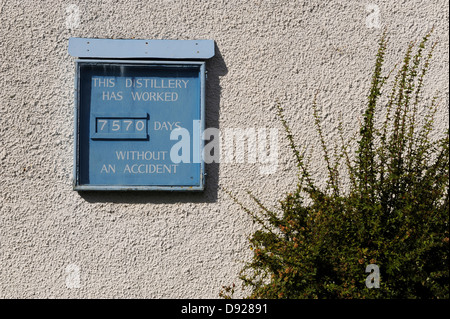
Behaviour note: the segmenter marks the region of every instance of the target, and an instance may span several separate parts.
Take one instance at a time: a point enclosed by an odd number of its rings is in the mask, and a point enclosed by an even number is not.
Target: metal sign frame
[[[76,61],[75,92],[75,107],[74,126],[75,130],[74,135],[75,139],[74,146],[74,170],[73,172],[74,180],[73,186],[76,191],[132,191],[138,190],[145,191],[202,191],[205,187],[205,166],[202,154],[204,142],[200,134],[204,131],[205,119],[205,87],[206,73],[204,61],[152,60],[127,60],[79,59]],[[199,72],[200,90],[200,125],[198,134],[193,133],[192,139],[199,139],[191,143],[197,145],[198,149],[191,148],[192,153],[199,152],[201,153],[194,155],[201,159],[200,164],[200,175],[197,184],[191,185],[118,185],[100,185],[82,184],[80,177],[81,173],[80,158],[80,124],[81,95],[81,85],[80,66],[86,64],[106,64],[104,63],[127,65],[155,65],[194,66],[198,67]],[[96,136],[90,131],[91,138],[102,138],[102,136]],[[90,121],[89,126],[92,130],[92,114],[90,114]]]

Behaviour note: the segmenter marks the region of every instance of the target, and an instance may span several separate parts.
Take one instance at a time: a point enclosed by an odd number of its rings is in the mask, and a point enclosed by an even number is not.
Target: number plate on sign
[[[91,114],[91,139],[128,139],[132,140],[137,139],[148,139],[147,123],[149,118],[148,114],[142,114],[126,115],[120,116],[116,115],[112,117],[105,114]]]

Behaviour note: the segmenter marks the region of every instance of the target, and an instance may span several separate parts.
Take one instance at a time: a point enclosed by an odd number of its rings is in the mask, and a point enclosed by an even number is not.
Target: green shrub
[[[326,145],[315,100],[313,104],[316,125],[328,171],[327,186],[322,189],[317,186],[311,175],[304,156],[298,149],[284,115],[283,108],[278,106],[279,116],[287,134],[287,138],[296,160],[299,178],[295,191],[286,195],[280,203],[280,212],[270,210],[249,192],[258,205],[256,212],[242,205],[231,192],[226,191],[262,227],[251,235],[250,241],[253,257],[243,268],[240,277],[244,286],[251,290],[250,298],[449,298],[449,131],[438,141],[432,141],[434,115],[438,104],[437,97],[427,104],[422,97],[424,77],[429,67],[435,43],[427,50],[431,31],[418,45],[410,44],[394,79],[388,81],[389,76],[383,76],[383,65],[387,43],[386,34],[380,40],[371,87],[353,158],[349,152],[349,142],[345,141],[340,127],[342,147],[332,156]],[[365,283],[368,273],[364,272],[368,264],[376,264],[380,270],[380,288],[369,289]],[[223,289],[219,295],[226,298],[232,297],[234,285]],[[418,109],[425,109],[427,114],[419,118]],[[382,122],[376,122],[378,112],[382,112]],[[385,92],[389,82],[391,87]],[[347,176],[348,184],[342,176]]]

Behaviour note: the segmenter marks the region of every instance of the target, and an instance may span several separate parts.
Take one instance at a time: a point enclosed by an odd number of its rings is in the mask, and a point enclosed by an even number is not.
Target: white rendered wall
[[[98,297],[139,298],[217,298],[221,287],[235,282],[239,287],[238,274],[243,262],[250,257],[247,237],[255,227],[247,216],[219,186],[232,190],[242,201],[251,205],[245,190],[252,190],[268,206],[275,206],[284,193],[293,189],[296,179],[295,165],[275,112],[276,101],[281,101],[297,141],[310,150],[312,168],[320,179],[326,176],[314,128],[311,104],[315,92],[319,88],[318,103],[323,114],[324,132],[331,143],[336,140],[338,119],[341,114],[349,137],[357,130],[358,118],[364,108],[380,34],[385,25],[391,38],[386,64],[389,68],[402,59],[407,43],[421,38],[434,24],[436,29],[433,39],[440,40],[426,84],[425,98],[440,90],[443,106],[437,115],[436,126],[440,133],[448,126],[448,21],[449,17],[448,0],[377,1],[335,0],[326,1],[306,0],[202,1],[198,0],[58,1],[0,0],[0,298],[94,298]],[[72,190],[73,141],[74,59],[67,54],[68,37],[159,39],[211,39],[216,41],[216,56],[207,62],[208,80],[206,88],[206,125],[224,131],[231,128],[279,129],[278,167],[274,174],[262,174],[258,163],[219,163],[208,165],[207,190],[202,193],[78,193]]]

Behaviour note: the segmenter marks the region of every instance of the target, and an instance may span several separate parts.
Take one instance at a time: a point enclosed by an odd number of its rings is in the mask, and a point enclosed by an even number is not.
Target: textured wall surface
[[[364,107],[382,24],[386,27],[391,38],[386,65],[391,68],[401,59],[409,41],[420,39],[434,24],[436,28],[434,39],[439,41],[424,93],[425,99],[440,90],[443,106],[438,113],[436,124],[440,131],[448,127],[449,10],[447,0],[369,1],[337,0],[257,0],[251,1],[223,0],[32,1],[0,0],[0,298],[92,298],[96,297],[139,298],[217,298],[221,286],[236,282],[241,265],[250,255],[247,237],[255,227],[247,216],[219,186],[233,190],[244,203],[252,205],[246,193],[249,188],[269,206],[275,206],[284,193],[292,189],[296,179],[295,166],[274,109],[277,100],[283,104],[296,138],[311,154],[312,166],[319,180],[324,176],[310,102],[318,88],[318,103],[323,115],[324,132],[331,142],[335,141],[338,117],[342,116],[348,138],[357,130],[358,120]],[[156,39],[213,39],[216,43],[216,56],[207,63],[208,74],[206,111],[208,127],[229,128],[279,128],[279,166],[274,174],[261,174],[257,163],[219,163],[208,165],[207,189],[202,193],[78,193],[72,190],[73,141],[74,59],[67,54],[68,38],[79,37]]]

